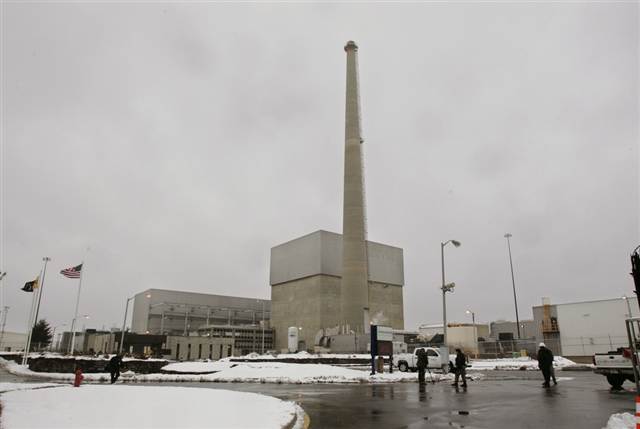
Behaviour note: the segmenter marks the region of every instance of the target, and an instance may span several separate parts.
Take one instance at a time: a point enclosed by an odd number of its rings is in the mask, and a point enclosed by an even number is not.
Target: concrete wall
[[[135,295],[132,320],[132,332],[143,334],[160,334],[161,326],[165,334],[184,334],[186,324],[187,332],[196,330],[207,322],[209,316],[209,324],[225,324],[229,323],[237,325],[258,323],[264,318],[268,325],[271,307],[270,301],[259,299],[158,289],[148,289]]]
[[[318,275],[272,286],[271,300],[273,307],[272,327],[276,330],[276,342],[275,349],[279,351],[287,347],[287,329],[291,326],[301,327],[299,334],[299,341],[304,343],[305,349],[312,349],[322,336],[330,334],[327,330],[323,333],[323,329],[337,327],[340,322],[340,278],[326,275]],[[390,326],[395,329],[404,329],[402,287],[392,285],[369,282],[370,304],[370,314],[375,321]]]
[[[270,273],[270,284],[275,285],[321,274],[332,276],[341,277],[342,271],[342,236],[336,233],[321,230],[271,248]],[[367,241],[369,280],[374,282],[404,286],[403,249],[374,242]]]

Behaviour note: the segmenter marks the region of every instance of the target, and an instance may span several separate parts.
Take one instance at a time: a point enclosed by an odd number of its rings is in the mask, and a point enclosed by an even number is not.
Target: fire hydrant
[[[73,382],[74,387],[79,387],[81,383],[84,378],[81,368],[77,368],[75,372],[75,376],[74,383]]]

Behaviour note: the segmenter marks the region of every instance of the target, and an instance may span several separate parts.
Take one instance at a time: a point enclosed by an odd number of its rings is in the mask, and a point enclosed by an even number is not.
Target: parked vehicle
[[[607,380],[614,390],[620,390],[625,380],[634,382],[634,374],[632,360],[632,352],[630,348],[619,348],[615,351],[611,351],[606,353],[597,353],[593,356],[594,372],[606,376]]]
[[[417,371],[417,363],[418,359],[417,354],[420,349],[425,350],[428,360],[428,369],[440,369],[446,372],[449,366],[449,363],[444,361],[438,349],[431,347],[419,347],[414,350],[413,353],[401,353],[393,356],[393,363],[401,372],[413,371]]]

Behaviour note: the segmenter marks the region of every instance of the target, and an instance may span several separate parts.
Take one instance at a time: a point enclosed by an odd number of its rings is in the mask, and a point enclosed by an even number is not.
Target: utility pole
[[[521,339],[519,318],[517,300],[515,283],[513,267],[511,250],[510,245],[510,239],[513,235],[507,232],[504,236],[506,238],[508,246],[508,250],[510,266],[511,274],[513,289],[514,303],[515,307],[516,323],[517,329],[518,339]]]
[[[8,312],[10,307],[8,306],[4,306],[2,310],[1,326],[0,331],[0,352],[2,349],[2,344],[4,336],[7,317]]]

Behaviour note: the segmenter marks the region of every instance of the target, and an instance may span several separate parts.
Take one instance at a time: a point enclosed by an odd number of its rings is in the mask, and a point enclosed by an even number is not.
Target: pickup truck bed
[[[595,366],[594,371],[595,373],[605,375],[607,380],[614,390],[620,390],[625,380],[628,380],[634,383],[634,375],[630,352],[620,349],[617,351],[613,351],[606,353],[598,353],[594,355],[593,362]]]

